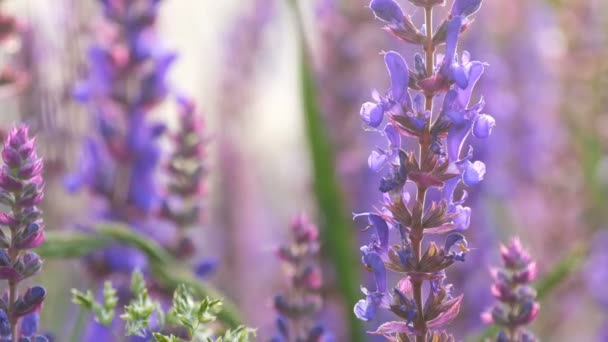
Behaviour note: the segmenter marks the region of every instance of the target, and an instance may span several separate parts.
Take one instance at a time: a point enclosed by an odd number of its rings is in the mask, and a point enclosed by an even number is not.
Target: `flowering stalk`
[[[42,200],[44,183],[42,178],[43,162],[38,156],[35,149],[35,139],[30,139],[28,135],[28,127],[24,125],[10,131],[4,142],[4,148],[2,152],[2,159],[4,163],[0,171],[0,202],[10,209],[6,212],[0,212],[0,225],[9,229],[7,234],[0,229],[0,278],[8,281],[8,294],[0,300],[0,340],[18,342],[23,337],[29,338],[35,335],[36,325],[38,312],[46,295],[46,290],[40,286],[34,286],[29,288],[20,296],[18,286],[20,282],[38,273],[42,266],[42,261],[38,255],[30,250],[41,245],[45,239],[42,212],[37,206]],[[23,317],[31,315],[24,322],[26,328],[20,328],[19,322]]]
[[[67,179],[67,188],[73,191],[85,187],[97,197],[99,206],[95,207],[94,220],[123,222],[139,233],[147,235],[166,248],[172,245],[176,230],[172,222],[163,219],[161,213],[164,196],[159,177],[160,164],[162,153],[159,140],[166,132],[165,125],[150,118],[150,113],[164,101],[169,93],[167,74],[177,55],[164,48],[156,33],[156,26],[161,0],[99,0],[104,19],[96,32],[98,38],[89,51],[89,77],[76,88],[76,98],[89,106],[94,131],[85,142],[79,170]],[[145,274],[149,270],[147,257],[140,250],[116,243],[87,257],[88,267],[99,278],[117,277],[123,287],[127,286],[128,278],[135,269],[141,269]],[[98,334],[104,333],[105,326],[90,325],[83,340],[96,340]],[[120,299],[127,302],[128,292],[120,291],[126,294]]]
[[[275,342],[300,341],[321,342],[334,340],[322,325],[315,323],[315,318],[322,306],[322,299],[320,293],[322,286],[321,271],[315,260],[318,256],[319,248],[317,227],[309,222],[303,214],[294,218],[291,225],[291,230],[293,241],[290,245],[281,247],[277,251],[277,255],[288,267],[291,290],[286,296],[280,295],[275,297],[274,306],[279,315],[277,322],[278,334],[271,340]]]
[[[483,99],[469,108],[469,103],[474,86],[484,71],[484,63],[472,60],[466,51],[459,60],[456,53],[459,34],[471,24],[470,16],[477,12],[481,5],[481,0],[455,0],[448,17],[433,31],[432,14],[434,6],[444,4],[444,0],[410,0],[413,4],[425,10],[425,26],[419,31],[395,0],[372,0],[370,6],[377,18],[386,24],[385,29],[401,40],[421,47],[425,55],[415,54],[414,68],[410,69],[402,56],[393,50],[384,55],[391,82],[390,88],[383,97],[377,90],[373,92],[374,102],[366,102],[361,109],[361,117],[367,126],[385,136],[388,141],[388,148],[373,151],[368,160],[369,167],[377,172],[388,168],[387,175],[381,179],[379,189],[383,195],[383,205],[376,211],[355,216],[367,216],[369,224],[375,232],[370,243],[361,248],[363,265],[374,274],[377,289],[373,291],[363,288],[366,298],[356,303],[355,314],[364,321],[373,319],[378,308],[388,308],[403,320],[382,324],[375,333],[404,340],[414,337],[417,342],[429,339],[450,340],[455,339],[440,330],[457,316],[463,296],[453,297],[451,285],[444,284],[445,269],[457,261],[464,261],[468,243],[461,233],[469,227],[471,209],[462,205],[466,198],[466,191],[456,200],[455,191],[459,184],[470,186],[478,184],[484,178],[485,166],[481,161],[472,162],[472,147],[463,157],[461,151],[470,132],[477,138],[488,138],[494,125],[494,118],[481,112],[484,105]],[[386,269],[406,275],[389,294],[387,290]],[[419,145],[418,154],[401,149],[401,137],[416,138]],[[424,243],[425,235],[447,234],[443,248],[434,242]],[[443,104],[437,116],[433,118],[433,103],[436,97],[443,94]],[[398,231],[400,244],[389,248],[389,230]],[[427,192],[434,188],[441,189],[441,200],[427,200]],[[445,43],[445,57],[436,61],[435,49]],[[412,199],[405,186],[408,181],[416,186],[416,197]],[[422,287],[425,281],[430,285],[426,298]],[[412,100],[409,89],[419,92]]]
[[[203,162],[205,157],[204,124],[194,102],[181,96],[178,100],[179,114],[179,131],[172,136],[174,144],[174,150],[170,158],[166,171],[169,176],[168,193],[163,204],[163,216],[174,222],[179,231],[172,249],[175,255],[182,257],[190,256],[194,251],[194,246],[186,234],[187,230],[199,222],[201,214],[201,207],[200,200],[205,191],[203,182],[206,171]]]
[[[536,340],[532,334],[524,328],[537,318],[540,307],[539,303],[535,301],[536,297],[536,291],[530,285],[537,275],[536,264],[531,258],[527,251],[523,249],[519,239],[515,238],[506,246],[501,246],[501,255],[504,265],[504,269],[493,269],[492,274],[494,281],[492,288],[492,293],[499,302],[490,310],[482,315],[483,321],[489,324],[493,323],[503,327],[496,339],[497,342],[531,342]]]
[[[157,221],[163,199],[157,172],[160,164],[161,152],[158,139],[165,133],[165,126],[148,118],[150,112],[164,100],[169,91],[166,79],[168,71],[176,56],[163,48],[156,37],[155,26],[160,0],[122,0],[116,1],[100,0],[105,20],[99,31],[99,40],[90,50],[90,70],[88,79],[79,85],[76,92],[77,98],[89,105],[96,131],[86,142],[79,171],[68,179],[67,185],[70,190],[86,187],[104,200],[105,207],[98,215],[101,219],[126,222],[139,231],[144,231],[163,244],[171,232],[160,236],[163,226],[168,232],[173,228]],[[111,272],[123,271],[129,275],[134,269],[145,267],[145,261],[137,252],[117,245],[105,252],[96,268]]]

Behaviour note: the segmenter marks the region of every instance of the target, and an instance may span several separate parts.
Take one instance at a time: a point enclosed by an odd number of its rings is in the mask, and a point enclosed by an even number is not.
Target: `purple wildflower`
[[[100,1],[106,21],[99,31],[101,38],[89,51],[90,68],[88,78],[77,86],[75,97],[89,106],[96,133],[86,139],[80,169],[66,179],[66,186],[71,192],[84,187],[103,199],[109,209],[98,214],[99,218],[124,222],[139,230],[146,230],[144,222],[159,216],[165,198],[158,176],[161,158],[160,139],[166,131],[164,124],[152,121],[147,114],[163,100],[170,91],[166,79],[170,66],[176,58],[175,54],[162,48],[155,34],[155,24],[160,0],[110,1]],[[138,253],[117,245],[114,251],[120,253],[101,253],[88,259],[94,262],[95,268],[111,272],[113,268],[130,273],[133,267],[141,267],[142,263]],[[159,241],[162,245],[167,241]]]
[[[541,305],[535,301],[536,291],[529,285],[537,276],[536,264],[520,243],[519,239],[515,238],[506,246],[501,246],[501,255],[504,265],[504,269],[492,269],[493,282],[492,293],[498,302],[494,307],[482,315],[483,321],[489,324],[493,323],[503,327],[496,340],[500,342],[531,342],[536,340],[532,334],[524,328],[536,319]]]
[[[200,114],[193,101],[182,96],[178,100],[179,112],[179,131],[172,135],[174,150],[167,165],[166,170],[169,176],[168,193],[163,204],[163,215],[176,224],[180,232],[174,247],[176,252],[180,251],[179,255],[188,256],[188,251],[193,252],[192,243],[185,234],[187,229],[200,222],[201,208],[200,200],[206,194],[203,181],[206,173],[204,162],[206,156],[204,131],[205,127]]]
[[[315,318],[322,306],[322,299],[320,293],[322,286],[321,270],[316,262],[319,250],[318,233],[317,227],[309,222],[303,214],[294,218],[290,227],[293,240],[290,245],[280,247],[277,251],[278,256],[289,268],[290,291],[285,295],[279,295],[275,297],[274,304],[275,309],[279,315],[277,319],[277,335],[271,340],[275,342],[300,341],[323,342],[333,341],[333,337],[322,325],[315,323]]]
[[[42,212],[37,206],[42,200],[44,184],[42,179],[43,163],[36,153],[35,138],[30,139],[27,126],[23,125],[11,130],[5,140],[2,155],[3,164],[0,170],[0,201],[8,207],[8,211],[0,213],[0,223],[6,230],[0,230],[0,278],[8,281],[8,294],[0,300],[0,335],[15,342],[24,337],[35,335],[35,329],[30,322],[30,316],[38,312],[46,295],[46,290],[40,286],[34,286],[19,294],[18,286],[21,281],[37,274],[42,269],[42,261],[38,255],[30,250],[41,245],[45,239]]]
[[[387,169],[379,187],[384,196],[381,207],[373,212],[356,215],[368,217],[369,227],[376,227],[370,243],[361,248],[363,265],[374,274],[375,289],[362,288],[366,298],[355,305],[355,313],[361,320],[372,320],[379,309],[388,309],[399,317],[398,321],[384,323],[374,332],[388,338],[420,341],[431,340],[452,341],[453,337],[441,330],[458,315],[463,296],[453,296],[452,286],[444,282],[446,268],[457,262],[464,262],[468,249],[468,241],[460,232],[469,228],[471,208],[463,206],[467,196],[465,192],[455,200],[455,190],[459,185],[474,186],[483,180],[486,170],[484,162],[473,160],[472,148],[462,157],[462,150],[472,132],[477,139],[489,136],[495,123],[492,117],[482,113],[484,102],[469,106],[473,89],[485,69],[483,63],[471,60],[467,51],[457,58],[457,47],[459,35],[470,22],[466,17],[479,10],[480,1],[456,1],[451,14],[434,32],[431,22],[427,20],[424,30],[418,32],[395,0],[373,0],[370,5],[376,17],[388,24],[386,29],[402,40],[423,47],[425,58],[418,54],[414,58],[414,70],[410,69],[404,58],[394,50],[384,55],[391,82],[390,88],[382,95],[374,90],[374,102],[364,103],[360,116],[371,130],[379,132],[387,138],[389,149],[374,151],[368,161],[370,168],[377,172]],[[432,15],[432,8],[444,0],[412,0],[412,4],[424,8],[428,20]],[[416,138],[420,146],[418,154],[401,148],[401,138]],[[388,271],[406,274],[397,286],[390,290],[386,279]],[[443,105],[434,119],[433,115],[433,99],[444,93]],[[426,195],[430,188],[440,188],[443,194],[439,200],[427,200]],[[446,234],[442,245],[435,241],[424,244],[425,235]],[[397,231],[400,243],[388,248],[389,231]],[[435,61],[435,48],[445,43],[445,57]],[[412,200],[405,186],[408,181],[416,186],[416,198]],[[423,301],[423,285],[429,283],[429,291]],[[412,97],[410,90],[421,92]]]

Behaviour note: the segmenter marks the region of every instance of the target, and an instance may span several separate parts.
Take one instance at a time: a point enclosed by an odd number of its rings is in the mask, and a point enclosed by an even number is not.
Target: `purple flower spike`
[[[44,197],[43,192],[44,184],[42,178],[43,164],[35,149],[35,138],[30,139],[27,125],[22,125],[11,130],[5,140],[3,150],[1,154],[4,162],[0,170],[0,191],[3,195],[3,203],[8,206],[8,210],[0,214],[0,223],[7,231],[0,230],[0,279],[7,279],[9,295],[3,302],[10,311],[6,313],[10,322],[10,328],[18,327],[22,316],[26,315],[39,310],[46,295],[46,290],[39,286],[34,286],[29,289],[20,297],[16,294],[10,295],[10,291],[18,291],[18,283],[38,273],[42,267],[42,261],[36,253],[26,250],[41,246],[45,239],[42,212],[37,207]],[[19,337],[30,337],[35,330],[29,319],[23,320],[24,328]],[[5,303],[9,298],[16,298],[13,303]],[[14,330],[9,333],[14,336],[18,333]]]
[[[304,215],[299,215],[292,220],[291,227],[292,242],[288,245],[278,248],[277,254],[280,258],[289,268],[290,283],[292,287],[286,295],[279,295],[275,297],[275,309],[279,315],[277,322],[277,334],[271,341],[309,341],[309,336],[314,336],[313,341],[330,341],[332,335],[321,325],[315,323],[316,317],[321,308],[322,300],[320,293],[323,285],[321,270],[315,262],[319,251],[318,232],[316,226],[310,223]]]
[[[503,327],[498,339],[509,337],[507,341],[532,341],[536,340],[530,332],[525,329],[538,315],[540,308],[539,303],[535,301],[536,291],[529,285],[536,278],[536,265],[526,250],[524,250],[519,239],[514,238],[508,246],[501,246],[500,250],[504,265],[504,269],[495,269],[491,272],[495,282],[492,288],[492,293],[498,302],[493,308],[482,314],[482,319],[488,324],[493,323]]]
[[[369,321],[375,317],[379,309],[389,309],[399,320],[384,323],[374,332],[390,340],[451,341],[454,337],[441,330],[458,316],[463,296],[452,296],[452,286],[444,282],[446,269],[457,261],[464,262],[469,248],[463,232],[469,228],[471,220],[471,208],[464,205],[468,195],[464,189],[459,199],[454,194],[459,185],[474,186],[484,179],[486,170],[483,162],[474,160],[472,147],[464,156],[462,150],[471,134],[480,138],[489,136],[495,123],[492,117],[481,113],[484,107],[483,97],[474,105],[469,105],[474,88],[484,72],[485,64],[472,60],[466,51],[459,60],[457,56],[459,35],[472,23],[466,17],[478,11],[481,0],[456,0],[451,11],[436,31],[428,22],[420,32],[409,16],[404,14],[396,1],[373,0],[370,5],[376,17],[388,24],[385,29],[401,40],[418,46],[423,51],[414,55],[414,69],[410,70],[404,58],[395,51],[387,52],[384,57],[391,83],[389,90],[382,96],[376,92],[372,95],[375,101],[363,104],[362,116],[365,123],[377,129],[371,131],[384,135],[388,141],[388,148],[376,148],[368,158],[368,164],[373,171],[388,169],[380,181],[381,204],[371,212],[354,216],[367,216],[372,233],[369,242],[360,248],[363,266],[374,275],[376,289],[361,288],[366,297],[355,304],[354,313],[360,320]],[[430,18],[434,6],[444,4],[444,0],[409,0],[425,11],[425,18]],[[514,281],[523,282],[534,277],[535,269],[532,264],[515,274]],[[402,280],[393,291],[387,292],[389,271],[400,273]],[[435,48],[445,43],[445,57],[433,66]],[[522,321],[534,316],[535,308],[532,304],[516,318]],[[402,138],[417,139],[418,146],[409,150],[402,148]],[[441,200],[430,200],[426,195],[430,188],[437,188],[442,193]],[[425,241],[428,235],[445,235],[445,245],[439,246],[436,241]],[[399,240],[393,245],[390,241],[390,229],[398,231]],[[441,108],[433,109],[438,96],[445,94]],[[384,130],[380,129],[386,116],[388,121]]]

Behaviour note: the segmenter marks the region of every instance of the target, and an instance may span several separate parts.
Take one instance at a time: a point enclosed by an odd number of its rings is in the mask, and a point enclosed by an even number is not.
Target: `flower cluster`
[[[192,241],[185,234],[188,228],[192,228],[199,221],[201,214],[201,198],[205,191],[203,182],[206,171],[203,162],[206,156],[205,149],[204,124],[194,102],[182,96],[178,99],[179,113],[179,131],[173,135],[174,149],[167,166],[167,174],[169,175],[168,194],[163,203],[163,215],[174,222],[179,229],[178,236],[172,249],[177,256],[189,256],[193,251]]]
[[[475,104],[469,105],[475,85],[484,71],[484,63],[472,61],[468,51],[457,57],[458,36],[472,23],[471,16],[479,10],[482,0],[455,0],[448,15],[435,30],[432,23],[432,11],[435,6],[444,4],[444,0],[411,0],[413,4],[424,9],[426,20],[423,30],[418,30],[395,0],[372,0],[370,6],[376,17],[386,24],[385,29],[401,40],[422,47],[425,56],[416,53],[412,69],[398,52],[390,51],[383,55],[392,83],[384,95],[375,90],[372,95],[374,101],[363,104],[360,116],[369,129],[387,137],[387,148],[378,148],[369,155],[368,163],[371,170],[385,173],[378,187],[383,196],[382,206],[373,212],[356,215],[365,216],[374,233],[370,243],[361,248],[362,260],[365,267],[373,273],[375,280],[375,289],[362,288],[366,297],[355,305],[355,315],[365,321],[373,319],[378,308],[388,308],[402,320],[382,324],[376,332],[391,338],[398,337],[406,340],[411,336],[420,342],[429,339],[448,340],[454,338],[440,330],[458,315],[462,296],[453,297],[451,285],[444,284],[445,269],[457,261],[464,261],[467,250],[467,241],[461,233],[469,227],[471,208],[464,206],[466,191],[455,192],[460,185],[468,187],[476,185],[484,178],[485,166],[482,161],[473,161],[473,152],[471,147],[462,151],[470,134],[481,139],[489,137],[495,123],[492,117],[483,113],[484,101],[480,100]],[[405,275],[396,287],[389,289],[386,281],[387,270]],[[415,138],[419,145],[418,153],[402,149],[402,138]],[[425,235],[445,235],[442,245],[436,242],[424,243]],[[437,116],[433,116],[433,105],[435,98],[442,95],[444,99]],[[395,231],[399,238],[397,245],[389,246],[390,231]],[[445,45],[444,58],[435,58],[436,47]],[[406,183],[412,183],[416,190],[414,199],[410,196]],[[426,300],[422,299],[424,282],[429,283]],[[417,92],[413,98],[409,90]],[[427,192],[435,196],[427,198]]]
[[[167,225],[160,224],[156,221],[163,202],[162,192],[157,173],[161,158],[160,139],[166,131],[164,124],[149,119],[150,112],[168,95],[167,72],[177,56],[161,47],[154,30],[160,0],[125,0],[113,1],[101,0],[105,20],[99,31],[100,37],[89,53],[90,69],[88,78],[76,88],[76,97],[88,105],[92,115],[95,133],[86,140],[79,171],[67,178],[67,186],[71,191],[85,187],[104,200],[105,206],[97,216],[102,219],[124,222],[161,240],[172,233],[167,233],[163,236],[155,236],[153,230]],[[112,271],[122,270],[129,274],[136,268],[145,266],[138,253],[118,246],[106,251],[100,260],[96,260],[97,269]]]
[[[304,215],[296,216],[291,224],[291,230],[293,241],[290,245],[281,247],[277,251],[277,255],[288,267],[291,290],[287,295],[279,295],[275,297],[274,306],[279,315],[277,322],[278,334],[271,340],[275,342],[300,341],[323,342],[333,341],[333,337],[321,324],[315,324],[315,317],[322,305],[322,299],[320,293],[322,286],[322,280],[321,271],[315,260],[319,252],[318,231],[316,226],[308,222]]]
[[[524,327],[534,321],[538,314],[540,307],[539,303],[535,301],[536,291],[530,285],[537,275],[536,264],[516,237],[506,246],[501,246],[501,255],[504,265],[504,269],[493,269],[492,274],[494,281],[492,288],[492,293],[499,302],[490,310],[481,315],[485,323],[493,323],[503,327],[496,340],[500,342],[531,342],[537,339]]]
[[[3,164],[0,170],[0,202],[9,208],[6,212],[0,212],[0,225],[7,230],[0,230],[0,278],[8,282],[8,293],[0,299],[0,341],[46,341],[46,338],[36,335],[39,310],[46,295],[46,290],[40,286],[32,286],[20,295],[18,286],[20,282],[37,274],[42,269],[42,260],[32,249],[41,245],[45,240],[42,212],[37,206],[42,200],[44,183],[42,178],[43,164],[35,149],[35,140],[28,137],[28,127],[24,125],[10,131],[4,142],[2,153]]]

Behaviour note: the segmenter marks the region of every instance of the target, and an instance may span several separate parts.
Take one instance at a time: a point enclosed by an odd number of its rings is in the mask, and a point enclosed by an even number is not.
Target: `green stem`
[[[77,342],[81,341],[82,335],[86,321],[87,316],[87,311],[79,305],[78,306],[76,319],[72,327],[72,330],[69,339],[70,342]]]
[[[358,270],[353,266],[357,261],[355,242],[352,232],[352,223],[344,205],[345,201],[337,177],[335,167],[335,160],[331,145],[316,98],[316,91],[311,59],[306,39],[302,17],[295,0],[289,0],[295,13],[297,24],[297,30],[301,40],[300,51],[300,75],[302,83],[302,94],[305,119],[305,127],[312,158],[314,190],[322,220],[321,225],[325,228],[321,231],[325,249],[335,268],[337,286],[349,313],[359,298],[359,289],[358,285],[360,280]],[[348,314],[348,318],[350,341],[359,342],[364,340],[364,336],[362,324],[353,314]]]
[[[146,254],[149,261],[154,280],[165,289],[173,291],[181,284],[185,284],[194,291],[195,295],[201,297],[220,298],[224,299],[223,308],[217,318],[231,328],[238,327],[242,323],[239,312],[234,304],[221,293],[209,285],[203,283],[193,275],[191,271],[181,266],[179,262],[154,241],[135,232],[128,226],[117,223],[104,223],[94,227],[95,234],[91,234],[56,232],[50,231],[46,233],[46,243],[37,250],[42,257],[49,259],[68,259],[82,257],[116,242],[122,243],[138,249]],[[59,244],[62,248],[45,248]]]

